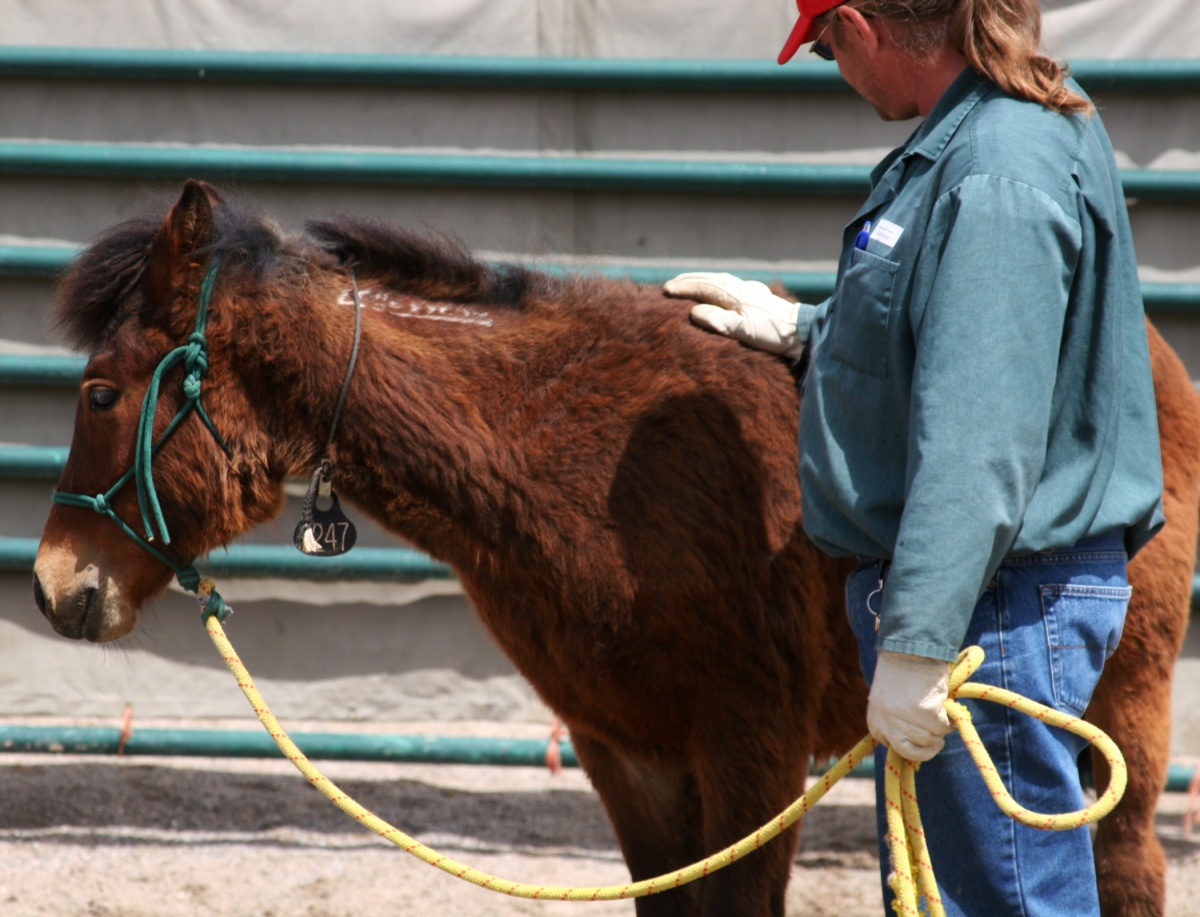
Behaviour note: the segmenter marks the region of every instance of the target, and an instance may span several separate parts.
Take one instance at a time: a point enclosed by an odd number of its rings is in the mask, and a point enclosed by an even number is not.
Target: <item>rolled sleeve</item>
[[[1045,464],[1060,346],[1072,281],[1081,246],[1081,227],[1047,193],[1008,178],[975,174],[937,201],[914,276],[910,321],[915,353],[911,388],[906,496],[880,619],[880,649],[948,660],[956,657],[977,600],[1014,541]]]

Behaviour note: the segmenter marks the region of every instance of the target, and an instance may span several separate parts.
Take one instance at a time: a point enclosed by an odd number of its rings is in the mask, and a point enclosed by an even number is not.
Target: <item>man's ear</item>
[[[870,57],[874,57],[878,52],[882,43],[882,32],[879,19],[865,16],[857,9],[844,5],[834,9],[839,20],[838,25],[839,29],[838,42],[844,45],[849,44],[860,48]]]

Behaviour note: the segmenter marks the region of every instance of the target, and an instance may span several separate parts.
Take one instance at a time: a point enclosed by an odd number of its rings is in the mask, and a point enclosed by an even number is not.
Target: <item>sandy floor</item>
[[[513,900],[478,889],[421,863],[350,822],[282,761],[56,758],[11,755],[0,759],[0,913],[14,917],[65,915],[85,917],[292,917],[342,917],[404,913],[472,917],[488,915],[633,914],[630,903],[566,904]],[[536,768],[329,763],[323,769],[363,804],[425,842],[458,859],[510,879],[551,884],[604,884],[628,878],[596,797],[578,770],[554,776]],[[808,819],[789,894],[789,915],[879,915],[869,784],[850,780],[831,794]],[[1194,914],[1200,891],[1200,835],[1188,841],[1181,830],[1186,798],[1165,795],[1160,811],[1160,833],[1169,854],[1170,917]]]

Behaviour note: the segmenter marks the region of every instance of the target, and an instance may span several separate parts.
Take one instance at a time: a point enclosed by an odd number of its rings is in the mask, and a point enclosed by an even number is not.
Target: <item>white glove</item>
[[[665,283],[664,290],[670,297],[695,299],[700,303],[692,308],[691,317],[696,324],[769,353],[798,358],[807,342],[807,334],[799,331],[797,321],[800,305],[777,296],[762,282],[741,279],[727,273],[692,272],[679,275]]]
[[[950,662],[889,651],[880,651],[868,701],[867,722],[870,735],[911,762],[924,762],[935,756],[944,746],[944,737],[952,728],[944,707],[948,694]]]

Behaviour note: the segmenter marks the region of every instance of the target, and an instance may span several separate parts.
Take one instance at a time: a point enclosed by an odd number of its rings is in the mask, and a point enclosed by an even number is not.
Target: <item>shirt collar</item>
[[[939,157],[959,127],[984,96],[994,89],[995,85],[968,66],[951,84],[922,124],[917,128],[906,147],[905,153],[925,156],[932,161]]]
[[[981,100],[996,87],[993,83],[967,67],[951,84],[926,118],[913,133],[905,144],[894,150],[873,169],[870,176],[872,193],[858,214],[857,219],[890,198],[901,181],[908,158],[919,155],[933,161],[940,156],[962,123]]]

